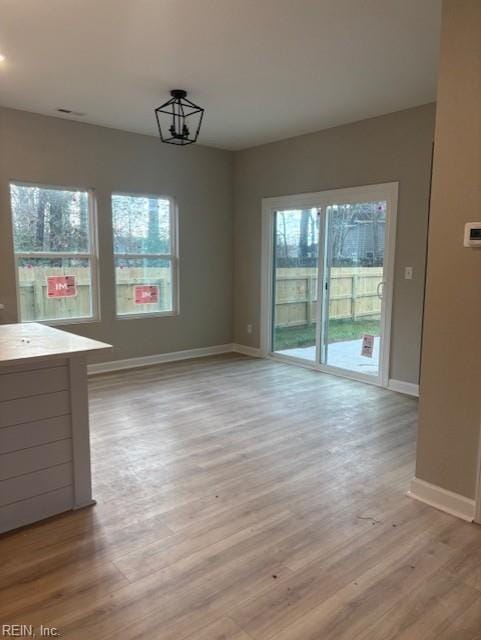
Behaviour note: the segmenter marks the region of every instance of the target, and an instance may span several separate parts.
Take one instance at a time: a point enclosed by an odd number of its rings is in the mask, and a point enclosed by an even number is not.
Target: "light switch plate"
[[[404,278],[407,280],[412,280],[413,278],[413,267],[407,266],[406,266],[404,270]]]

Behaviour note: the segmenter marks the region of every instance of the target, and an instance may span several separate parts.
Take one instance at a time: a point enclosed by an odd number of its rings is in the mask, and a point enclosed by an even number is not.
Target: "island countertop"
[[[66,357],[82,353],[86,353],[94,351],[111,349],[111,345],[98,341],[73,334],[38,323],[19,323],[15,324],[0,325],[0,367],[5,365],[22,364],[34,359],[46,359],[64,356]]]
[[[88,353],[111,349],[110,345],[37,323],[0,325],[0,533],[5,532],[65,512],[94,504],[91,485],[87,368]]]

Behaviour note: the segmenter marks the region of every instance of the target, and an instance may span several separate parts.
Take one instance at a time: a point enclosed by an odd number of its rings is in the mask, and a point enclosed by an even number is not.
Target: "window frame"
[[[95,189],[91,187],[66,185],[53,185],[42,183],[11,179],[9,183],[9,200],[12,244],[14,259],[17,318],[20,323],[38,323],[50,326],[57,326],[81,324],[100,322],[101,318],[100,309],[99,266],[97,214],[97,202]],[[16,252],[15,247],[15,233],[11,191],[11,186],[28,187],[34,187],[47,190],[86,192],[88,197],[88,217],[89,227],[88,232],[89,252]],[[91,283],[91,315],[87,317],[81,317],[58,319],[43,319],[23,320],[21,316],[19,270],[18,258],[30,258],[59,258],[86,259],[90,261]]]
[[[177,202],[174,197],[163,194],[148,193],[142,192],[112,191],[110,195],[111,222],[112,236],[112,248],[114,279],[115,319],[122,320],[163,317],[171,317],[180,315],[179,277],[179,246],[178,242],[179,232],[179,219]],[[144,253],[119,253],[115,251],[113,196],[121,196],[154,199],[160,199],[169,201],[169,219],[170,241],[171,254]],[[117,257],[121,257],[129,259],[135,259],[152,258],[170,261],[172,268],[172,310],[166,311],[156,311],[141,313],[123,314],[119,314],[118,310],[117,295],[117,285],[115,261]]]

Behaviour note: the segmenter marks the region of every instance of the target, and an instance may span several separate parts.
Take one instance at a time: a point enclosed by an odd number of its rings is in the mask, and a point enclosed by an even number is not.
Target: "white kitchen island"
[[[110,345],[36,323],[19,324],[0,325],[0,533],[70,510],[93,504],[91,485],[88,399],[86,360],[89,352],[110,349]]]

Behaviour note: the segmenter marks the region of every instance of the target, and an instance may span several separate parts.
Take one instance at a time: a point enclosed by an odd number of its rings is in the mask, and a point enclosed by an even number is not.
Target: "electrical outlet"
[[[252,334],[253,325],[252,324],[248,324],[247,327],[247,332],[248,334]]]
[[[406,266],[404,270],[404,278],[407,280],[412,280],[413,278],[413,267]]]

